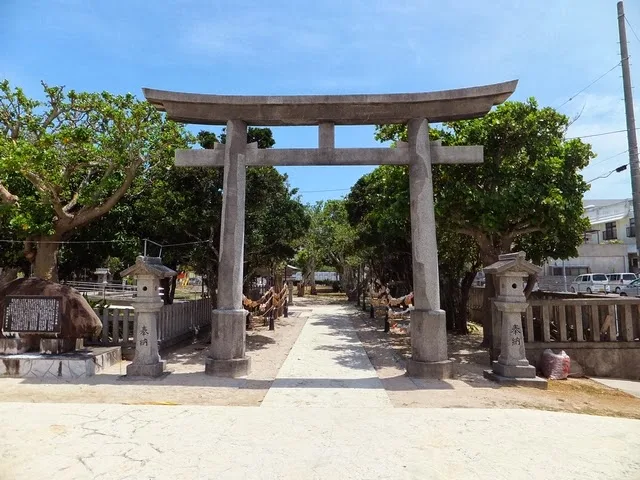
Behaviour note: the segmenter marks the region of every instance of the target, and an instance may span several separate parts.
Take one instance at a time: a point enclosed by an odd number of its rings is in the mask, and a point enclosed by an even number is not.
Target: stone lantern
[[[528,385],[546,388],[547,381],[536,376],[536,370],[534,366],[530,365],[526,357],[523,331],[522,326],[522,313],[526,311],[528,303],[524,294],[523,280],[530,274],[538,274],[543,269],[525,260],[525,252],[499,255],[499,261],[485,268],[484,273],[494,275],[496,287],[496,296],[493,302],[498,314],[502,317],[501,328],[501,348],[498,360],[492,362],[492,369],[484,372],[484,376],[500,383]]]
[[[137,281],[137,291],[133,301],[134,309],[137,315],[136,320],[136,342],[134,360],[127,368],[127,376],[145,376],[156,377],[162,375],[165,369],[165,361],[161,360],[158,349],[157,327],[158,313],[164,305],[158,294],[161,279],[174,276],[178,273],[163,265],[159,257],[152,257],[138,256],[134,265],[120,273],[121,277],[130,276],[135,277]]]

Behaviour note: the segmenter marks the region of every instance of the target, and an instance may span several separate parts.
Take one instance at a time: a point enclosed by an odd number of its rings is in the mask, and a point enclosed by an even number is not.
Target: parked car
[[[636,279],[629,284],[628,285],[624,285],[620,287],[620,292],[619,292],[621,296],[640,296],[640,279]]]
[[[620,294],[622,285],[628,285],[638,278],[634,273],[615,273],[613,274],[607,274],[611,291],[613,291]]]
[[[599,292],[604,293],[608,293],[610,289],[607,276],[605,274],[597,273],[578,275],[571,284],[570,291],[573,292],[584,292],[590,294]]]

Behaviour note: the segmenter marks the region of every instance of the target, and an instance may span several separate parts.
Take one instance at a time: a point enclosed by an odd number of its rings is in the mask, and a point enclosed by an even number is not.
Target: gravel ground
[[[292,308],[292,316],[278,319],[274,332],[262,327],[247,333],[247,355],[251,357],[252,367],[250,374],[243,379],[229,379],[215,378],[204,374],[204,363],[207,345],[204,341],[197,342],[174,351],[166,356],[168,375],[159,379],[149,380],[128,380],[123,378],[128,362],[124,361],[89,379],[75,380],[8,378],[0,378],[0,402],[42,402],[65,403],[70,402],[140,404],[186,404],[255,406],[260,404],[307,320],[310,310]]]
[[[410,355],[410,339],[407,334],[397,333],[384,334],[383,329],[383,319],[369,319],[368,315],[353,308],[351,317],[360,339],[394,406],[399,407],[452,407],[475,408],[522,408],[569,412],[640,419],[640,398],[585,378],[550,381],[548,390],[520,387],[500,387],[484,378],[482,372],[489,367],[489,356],[486,350],[478,347],[482,339],[481,335],[449,335],[449,356],[456,359],[456,379],[442,381],[427,381],[405,377],[404,362]]]

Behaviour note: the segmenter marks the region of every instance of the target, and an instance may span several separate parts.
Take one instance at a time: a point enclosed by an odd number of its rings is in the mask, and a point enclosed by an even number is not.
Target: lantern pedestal
[[[536,370],[534,366],[530,365],[526,357],[522,320],[522,315],[529,305],[524,294],[523,279],[529,275],[539,273],[540,268],[526,261],[524,252],[512,254],[500,255],[499,261],[485,268],[485,273],[495,275],[497,280],[498,295],[492,302],[501,319],[500,338],[500,353],[497,361],[492,361],[492,370],[484,371],[484,377],[505,385],[515,385],[530,386],[547,389],[547,380],[536,376]]]

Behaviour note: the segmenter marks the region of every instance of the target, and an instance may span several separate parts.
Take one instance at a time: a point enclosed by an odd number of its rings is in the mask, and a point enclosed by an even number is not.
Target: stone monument
[[[166,362],[160,358],[158,346],[157,325],[159,312],[164,304],[159,295],[160,279],[174,276],[178,273],[163,265],[159,257],[138,256],[134,265],[121,272],[121,277],[132,276],[137,279],[137,291],[133,301],[133,305],[136,316],[135,326],[136,330],[135,336],[136,340],[134,359],[127,367],[127,376],[134,376],[157,377],[163,374],[165,370]]]
[[[84,339],[98,337],[102,329],[102,323],[85,298],[71,287],[35,277],[17,279],[0,286],[0,376],[40,378],[82,378],[94,375],[122,359],[120,346],[84,347]]]
[[[528,363],[525,352],[525,345],[522,324],[522,315],[528,307],[528,303],[524,294],[524,280],[530,274],[538,274],[543,269],[525,260],[525,252],[499,255],[499,261],[485,268],[484,272],[495,276],[497,295],[493,302],[496,309],[501,317],[501,347],[498,360],[492,362],[492,370],[486,370],[483,376],[502,384],[521,385],[547,388],[547,380],[536,376],[536,368]]]
[[[504,102],[515,90],[517,80],[492,85],[434,92],[409,94],[353,95],[239,96],[197,94],[144,89],[146,99],[173,120],[186,123],[226,126],[226,145],[216,145],[214,149],[176,150],[176,165],[188,167],[224,167],[222,218],[219,255],[219,277],[218,303],[212,321],[212,340],[205,371],[213,375],[242,376],[249,372],[249,361],[245,354],[245,313],[242,309],[242,300],[246,167],[260,165],[282,166],[325,165],[410,165],[410,206],[412,230],[413,282],[415,309],[411,315],[412,356],[406,368],[411,376],[445,378],[453,372],[448,358],[445,316],[440,306],[435,221],[431,168],[433,164],[482,163],[483,146],[443,146],[438,142],[429,142],[429,122],[441,122],[481,117],[494,106]],[[335,148],[335,125],[374,125],[379,124],[406,124],[408,128],[408,143],[399,142],[396,148]],[[256,143],[247,144],[247,126],[318,126],[318,148],[302,149],[258,149]]]
[[[0,329],[4,338],[0,343],[0,353],[15,354],[39,349],[41,353],[54,354],[67,352],[82,348],[82,339],[98,336],[102,328],[102,323],[85,298],[78,292],[70,287],[35,277],[14,280],[0,287],[0,314],[2,322]]]

